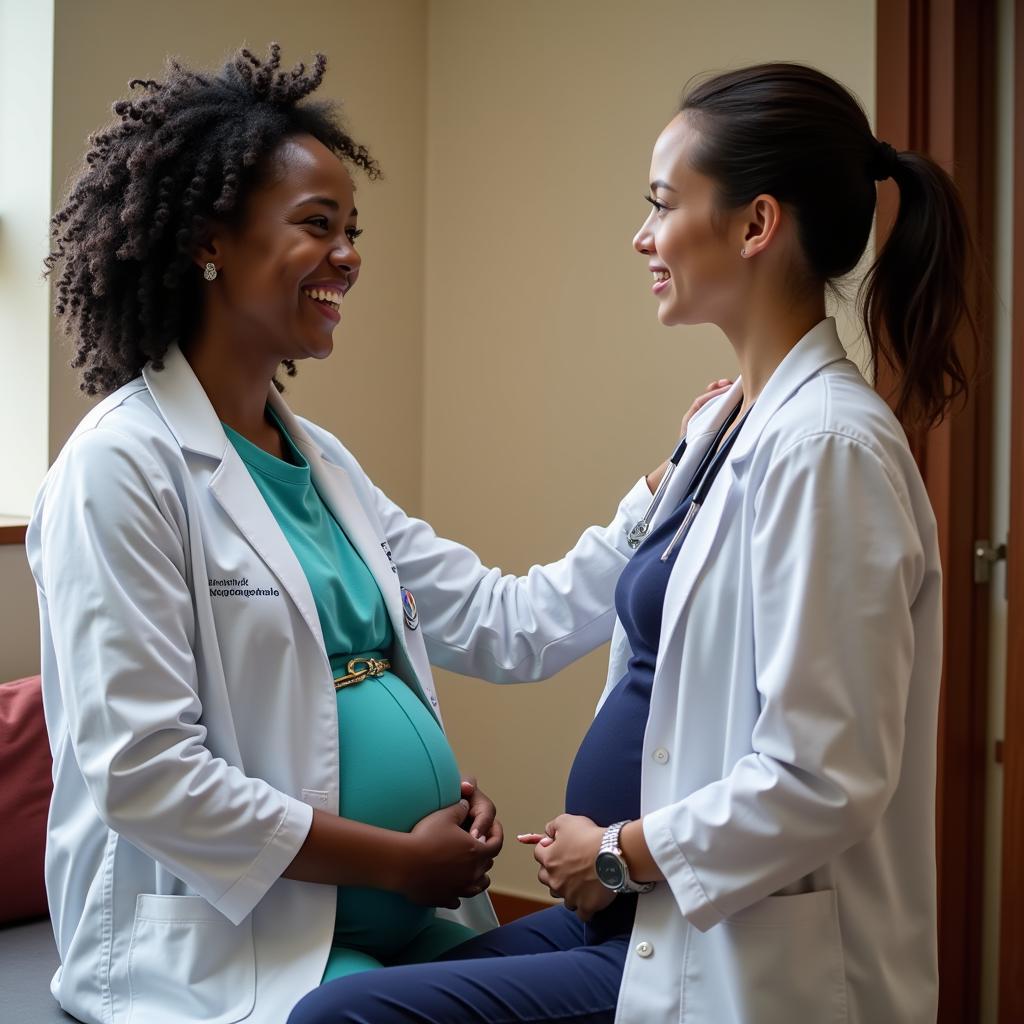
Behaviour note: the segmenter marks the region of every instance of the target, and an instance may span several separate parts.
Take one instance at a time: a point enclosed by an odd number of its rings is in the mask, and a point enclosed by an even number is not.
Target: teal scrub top
[[[340,816],[395,831],[409,831],[424,816],[460,800],[460,777],[455,757],[435,717],[422,698],[391,672],[336,691],[340,754]],[[322,499],[313,482],[309,464],[271,410],[267,408],[285,443],[287,462],[267,453],[225,424],[225,433],[248,469],[293,550],[308,581],[313,596],[334,677],[346,675],[349,660],[358,656],[388,657],[395,639],[382,595],[373,576]],[[434,922],[434,909],[417,906],[399,894],[366,888],[344,887],[338,889],[334,946],[354,950],[382,960],[393,959]]]

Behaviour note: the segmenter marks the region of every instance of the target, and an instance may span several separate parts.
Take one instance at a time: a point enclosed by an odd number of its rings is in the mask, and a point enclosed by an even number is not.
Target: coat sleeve
[[[873,450],[847,436],[828,433],[805,438],[776,459],[763,480],[755,504],[751,552],[756,683],[760,704],[749,754],[740,758],[726,776],[699,789],[679,802],[644,816],[644,836],[684,915],[701,930],[802,878],[871,833],[883,814],[899,779],[904,737],[904,719],[915,651],[912,607],[924,577],[925,553],[904,489]]]
[[[40,517],[37,580],[45,602],[70,742],[97,811],[106,825],[167,868],[237,924],[252,910],[294,857],[309,831],[312,809],[213,755],[207,747],[194,655],[195,621],[187,567],[188,524],[179,496],[166,474],[137,441],[95,429],[75,439],[60,459],[36,514]]]
[[[614,592],[619,575],[632,553],[626,534],[647,508],[651,496],[644,477],[639,480],[621,502],[609,525],[587,528],[571,551],[554,563],[533,566],[525,576],[503,575],[499,569],[485,567],[475,553],[463,545],[438,537],[427,523],[408,515],[377,488],[373,488],[375,509],[399,569],[401,583],[414,593],[428,654],[433,664],[462,674],[500,682],[532,681],[546,678],[609,639],[615,621]]]

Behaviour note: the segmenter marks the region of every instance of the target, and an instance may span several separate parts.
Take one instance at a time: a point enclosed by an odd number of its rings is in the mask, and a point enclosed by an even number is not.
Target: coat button
[[[655,750],[654,751],[652,756],[654,761],[659,764],[664,764],[668,763],[670,756],[668,750],[662,747],[660,747]]]
[[[645,959],[651,957],[655,951],[652,943],[645,941],[641,941],[636,947],[636,952],[638,956]]]

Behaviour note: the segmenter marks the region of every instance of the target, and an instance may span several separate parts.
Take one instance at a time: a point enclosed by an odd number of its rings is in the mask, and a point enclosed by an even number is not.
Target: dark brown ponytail
[[[962,317],[969,314],[964,276],[968,242],[966,221],[958,191],[947,173],[928,157],[912,152],[894,153],[890,173],[900,191],[898,214],[889,236],[861,286],[864,323],[876,364],[881,357],[898,374],[895,412],[904,422],[930,425],[941,419],[951,402],[967,391],[967,377],[955,346],[954,333]]]
[[[865,114],[849,91],[825,74],[804,65],[775,63],[745,68],[706,79],[684,97],[680,108],[701,135],[693,165],[716,181],[720,203],[728,209],[743,206],[760,194],[770,194],[793,211],[807,264],[816,284],[826,285],[854,270],[866,248],[876,205],[876,181],[892,176],[900,190],[899,213],[892,232],[862,285],[863,316],[874,364],[885,363],[897,371],[896,413],[905,424],[932,423],[942,418],[952,399],[966,391],[966,373],[955,349],[955,330],[968,310],[964,277],[968,236],[965,217],[955,185],[946,173],[927,157],[911,152],[899,153],[874,138]]]

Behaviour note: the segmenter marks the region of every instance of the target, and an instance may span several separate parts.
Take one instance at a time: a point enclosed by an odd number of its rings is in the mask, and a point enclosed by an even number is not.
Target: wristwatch
[[[606,829],[595,862],[597,877],[604,886],[618,894],[629,893],[642,894],[651,891],[655,886],[655,882],[641,883],[634,882],[630,877],[627,865],[619,844],[621,829],[630,822],[626,820],[615,823]]]

